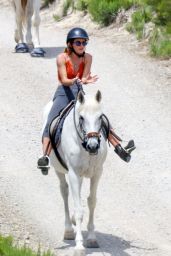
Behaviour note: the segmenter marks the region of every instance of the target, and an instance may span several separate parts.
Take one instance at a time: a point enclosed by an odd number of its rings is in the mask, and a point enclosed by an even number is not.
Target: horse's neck
[[[65,136],[72,138],[77,141],[79,141],[79,136],[77,131],[78,127],[78,119],[77,114],[76,114],[74,109],[72,109],[69,114],[66,118],[66,121],[65,119],[63,130],[65,134]]]

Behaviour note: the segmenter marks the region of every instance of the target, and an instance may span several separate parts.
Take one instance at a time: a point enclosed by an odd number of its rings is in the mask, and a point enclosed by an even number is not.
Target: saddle
[[[51,123],[49,129],[49,135],[52,147],[54,151],[57,158],[61,164],[66,170],[68,169],[65,163],[61,157],[58,151],[58,147],[61,141],[61,137],[63,126],[63,122],[64,124],[65,119],[68,115],[74,106],[75,102],[73,99],[65,108],[60,111],[59,115],[54,118]]]

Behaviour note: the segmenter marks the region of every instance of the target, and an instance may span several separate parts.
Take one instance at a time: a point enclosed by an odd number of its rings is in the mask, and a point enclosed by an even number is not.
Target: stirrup
[[[134,140],[130,140],[126,146],[124,148],[129,154],[134,150],[136,149],[135,145]]]
[[[115,148],[114,150],[117,155],[123,160],[128,163],[131,159],[131,156],[129,152],[123,148],[122,148],[120,144],[118,144]]]
[[[47,156],[43,156],[39,158],[37,164],[37,168],[41,169],[41,171],[43,175],[47,175],[48,173],[48,171],[50,167],[50,160],[48,156],[46,155]]]

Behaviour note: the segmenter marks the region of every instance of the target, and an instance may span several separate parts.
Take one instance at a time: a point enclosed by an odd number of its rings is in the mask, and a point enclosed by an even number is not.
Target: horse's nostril
[[[95,149],[97,150],[99,147],[98,143],[97,145],[96,143]]]
[[[96,153],[98,150],[100,146],[99,143],[97,143],[89,144],[88,142],[87,147],[87,151],[91,153]]]

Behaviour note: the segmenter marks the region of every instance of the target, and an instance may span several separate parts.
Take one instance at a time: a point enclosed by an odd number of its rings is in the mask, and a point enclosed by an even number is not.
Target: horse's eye
[[[99,121],[102,122],[103,118],[103,115],[100,115],[99,117]]]
[[[80,116],[79,120],[80,118],[80,125],[82,125],[84,121],[84,117],[82,116]]]
[[[79,124],[81,129],[83,129],[83,125],[84,119],[81,115],[79,118]]]
[[[80,123],[83,123],[84,119],[83,116],[81,116],[79,117]]]

